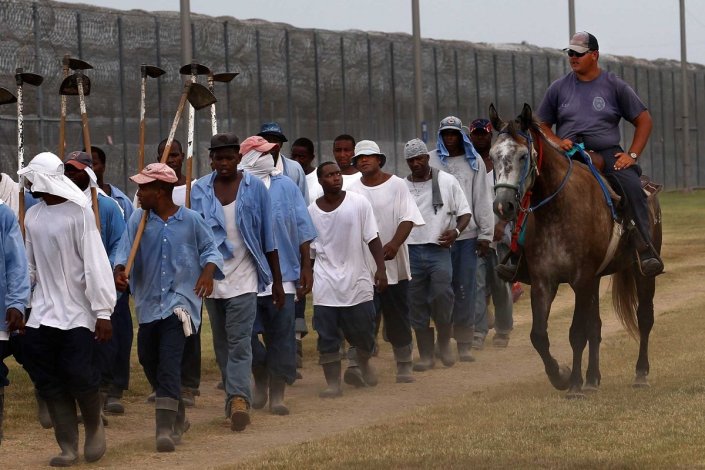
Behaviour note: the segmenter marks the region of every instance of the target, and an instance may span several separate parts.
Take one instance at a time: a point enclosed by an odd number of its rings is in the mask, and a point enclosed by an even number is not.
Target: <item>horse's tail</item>
[[[616,272],[612,277],[612,301],[617,317],[627,332],[637,341],[639,337],[639,330],[637,320],[637,316],[638,298],[635,274],[633,266],[628,266],[623,269]]]

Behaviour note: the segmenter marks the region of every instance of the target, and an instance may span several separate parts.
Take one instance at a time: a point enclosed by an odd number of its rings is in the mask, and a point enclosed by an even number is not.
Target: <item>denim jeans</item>
[[[251,336],[253,357],[252,362],[252,367],[266,367],[270,376],[282,378],[290,386],[296,378],[295,308],[294,301],[294,294],[286,294],[284,306],[281,311],[274,306],[271,295],[257,298],[257,315]],[[259,336],[261,332],[264,343],[260,341]]]
[[[454,241],[451,250],[453,277],[452,283],[455,297],[452,319],[453,318],[453,326],[459,327],[472,328],[474,324],[475,294],[475,290],[477,270],[477,256],[476,252],[477,238]]]
[[[352,347],[371,355],[375,341],[375,309],[373,301],[368,301],[357,305],[341,307],[314,305],[313,327],[318,333],[317,347],[320,357],[320,364],[340,361],[340,350],[343,339],[340,334],[349,342]]]
[[[181,400],[181,365],[186,339],[184,335],[182,323],[176,315],[172,314],[166,318],[147,323],[140,324],[138,331],[138,359],[150,384],[155,391],[157,398],[166,397],[177,400]]]
[[[477,271],[477,285],[475,309],[475,336],[486,336],[488,332],[487,309],[487,299],[491,295],[495,310],[495,332],[502,334],[507,334],[513,329],[513,304],[511,290],[511,284],[502,280],[495,272],[495,268],[509,249],[507,245],[499,243],[496,251],[492,249],[485,258],[478,258]]]
[[[375,292],[375,304],[380,306],[384,323],[384,329],[386,337],[394,348],[404,348],[412,344],[412,339],[410,321],[410,316],[408,302],[408,292],[409,280],[400,280],[397,284],[389,285],[383,292],[379,293]]]
[[[230,401],[235,397],[241,397],[251,404],[251,376],[252,356],[251,337],[257,309],[257,293],[246,293],[233,298],[223,299],[206,299],[205,303],[210,321],[212,333],[214,350],[227,396],[226,401],[226,415],[229,408]]]
[[[452,281],[452,266],[450,249],[442,247],[436,244],[413,244],[408,246],[409,250],[411,274],[412,278],[409,282],[409,301],[411,325],[414,329],[424,329],[429,327],[430,319],[433,318],[434,322],[446,324],[451,323],[454,300]]]

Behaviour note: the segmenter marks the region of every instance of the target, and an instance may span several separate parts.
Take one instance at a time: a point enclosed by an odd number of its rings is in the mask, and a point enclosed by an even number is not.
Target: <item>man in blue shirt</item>
[[[125,267],[144,210],[149,211],[140,246],[135,256],[130,285],[135,301],[139,324],[138,337],[138,357],[148,379],[156,393],[156,447],[159,452],[171,452],[187,427],[184,404],[181,398],[181,364],[186,338],[200,327],[201,300],[212,293],[214,279],[222,279],[223,258],[216,247],[212,232],[197,212],[175,205],[172,199],[173,186],[178,180],[174,171],[165,164],[153,163],[145,167],[141,173],[129,178],[140,186],[137,195],[141,208],[135,211],[122,238],[116,259],[115,280],[119,292],[128,288],[128,274]]]
[[[225,410],[233,431],[243,431],[250,422],[252,349],[251,338],[257,310],[257,295],[273,282],[272,293],[276,304],[283,305],[284,295],[272,223],[270,199],[265,185],[257,178],[237,168],[241,158],[239,140],[234,133],[221,133],[211,137],[210,156],[213,173],[200,179],[193,187],[191,197],[192,208],[203,216],[207,225],[213,230],[216,245],[224,258],[224,280],[215,282],[213,294],[205,301],[210,321],[215,354],[226,393]]]
[[[258,136],[253,136],[243,141],[240,150],[242,156],[241,167],[260,179],[268,189],[272,205],[273,225],[285,296],[283,305],[267,290],[259,294],[257,316],[252,336],[253,360],[252,369],[255,380],[255,391],[252,406],[256,409],[263,408],[269,398],[271,413],[285,415],[290,412],[283,402],[285,386],[292,384],[296,377],[295,313],[294,299],[296,294],[303,298],[312,288],[312,269],[310,257],[310,243],[317,235],[307,209],[306,202],[294,183],[279,172],[275,166],[271,152],[277,146]],[[263,336],[264,344],[258,338],[259,333]]]
[[[112,367],[105,371],[103,375],[104,382],[107,387],[107,395],[104,407],[106,412],[114,414],[124,414],[124,407],[121,401],[123,391],[128,389],[129,385],[130,365],[130,356],[133,340],[133,328],[132,317],[129,304],[129,291],[119,296],[111,320],[113,327],[113,336],[107,346],[114,350],[114,359],[111,363]],[[117,202],[122,211],[126,223],[134,211],[132,202],[128,196],[115,186],[104,182],[104,175],[106,167],[106,153],[99,147],[91,145],[92,168],[97,180],[98,187],[107,195]]]
[[[0,251],[3,255],[3,261],[0,265],[0,403],[0,443],[3,437],[4,389],[9,384],[8,377],[8,369],[3,362],[5,358],[12,354],[10,336],[13,332],[24,330],[24,311],[28,303],[30,291],[30,286],[27,261],[24,248],[24,244],[17,220],[10,207],[0,201]]]

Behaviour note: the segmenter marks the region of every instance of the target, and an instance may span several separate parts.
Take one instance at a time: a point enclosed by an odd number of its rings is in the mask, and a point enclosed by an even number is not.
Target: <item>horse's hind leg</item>
[[[569,398],[579,398],[584,397],[582,386],[583,382],[582,373],[582,358],[584,350],[588,340],[588,334],[594,323],[594,318],[599,317],[599,279],[591,279],[587,282],[574,284],[573,287],[575,294],[575,309],[569,333],[569,338],[573,353],[573,366],[570,381],[570,387],[567,396]],[[595,365],[591,364],[593,366],[590,371],[594,370]]]
[[[638,299],[637,318],[640,336],[639,353],[636,365],[636,374],[633,387],[648,387],[649,385],[647,377],[649,373],[648,344],[649,340],[649,336],[654,323],[654,307],[653,300],[655,293],[655,278],[641,276],[639,272],[635,272]]]
[[[599,365],[599,355],[601,339],[601,329],[602,325],[599,308],[599,280],[598,280],[595,294],[596,300],[594,306],[594,310],[590,316],[590,321],[587,326],[587,336],[589,348],[588,365],[586,373],[586,380],[583,391],[597,391],[599,387],[601,379],[601,375]]]
[[[530,336],[532,344],[540,356],[544,364],[546,373],[552,385],[559,390],[565,390],[569,387],[570,369],[565,366],[559,366],[557,361],[550,355],[550,345],[547,328],[548,318],[551,304],[557,292],[557,284],[550,285],[546,282],[532,282],[531,293],[532,317],[532,328]]]

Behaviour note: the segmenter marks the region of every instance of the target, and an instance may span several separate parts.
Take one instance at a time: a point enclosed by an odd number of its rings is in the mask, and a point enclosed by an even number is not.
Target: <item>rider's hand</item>
[[[618,171],[629,167],[637,163],[633,158],[624,152],[620,152],[615,154],[616,160],[614,165],[614,169]]]

